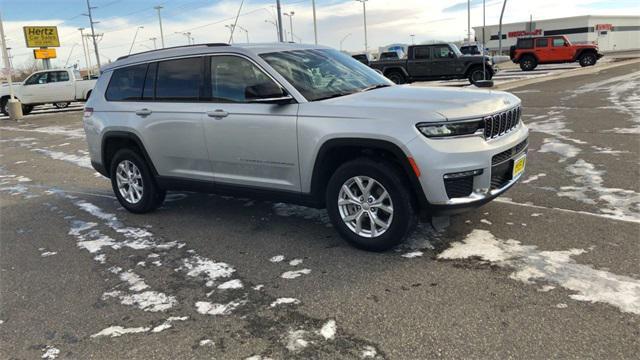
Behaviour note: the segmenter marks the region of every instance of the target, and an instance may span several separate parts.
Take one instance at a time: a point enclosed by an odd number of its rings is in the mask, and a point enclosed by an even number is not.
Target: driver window
[[[39,73],[32,76],[25,81],[25,85],[44,84],[46,83],[47,75],[46,71],[45,73]]]
[[[433,50],[434,58],[439,59],[443,59],[447,58],[447,60],[450,56],[450,53],[452,53],[449,47],[447,46],[435,46],[437,47],[433,47]]]
[[[563,38],[553,38],[553,47],[561,47],[565,46],[565,42]]]
[[[248,60],[237,56],[225,56],[211,56],[211,79],[212,101],[219,102],[248,103],[251,99],[272,97],[274,91],[281,88],[260,69]]]

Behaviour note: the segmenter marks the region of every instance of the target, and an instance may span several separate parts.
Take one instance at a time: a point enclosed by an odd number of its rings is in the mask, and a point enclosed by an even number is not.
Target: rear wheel
[[[371,251],[386,251],[404,241],[414,228],[416,221],[416,216],[412,203],[408,184],[400,170],[390,163],[386,162],[377,162],[368,158],[360,158],[346,163],[338,168],[329,181],[326,194],[326,203],[329,216],[334,226],[343,238],[356,247]]]
[[[8,98],[4,98],[0,99],[0,111],[3,115],[8,116],[9,116],[8,110],[7,107],[8,102]]]
[[[524,55],[520,60],[520,67],[522,71],[530,71],[534,70],[537,66],[538,65],[537,61],[534,56],[528,55]]]
[[[122,149],[117,152],[112,161],[110,171],[112,186],[114,192],[118,200],[123,207],[129,211],[135,213],[144,213],[152,211],[159,207],[163,203],[166,192],[158,188],[154,180],[149,167],[144,158],[134,151],[130,149]]]
[[[389,71],[385,76],[390,80],[396,84],[405,84],[406,82],[406,77],[399,71]]]
[[[595,54],[591,53],[585,53],[580,56],[579,60],[579,64],[583,67],[595,65],[597,61]]]

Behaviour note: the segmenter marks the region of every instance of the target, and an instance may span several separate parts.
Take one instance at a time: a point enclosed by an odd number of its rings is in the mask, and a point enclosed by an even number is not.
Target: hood
[[[371,109],[379,108],[381,114],[390,111],[397,115],[412,115],[407,112],[425,115],[429,113],[436,113],[449,120],[454,120],[485,115],[507,109],[515,106],[521,102],[519,98],[509,93],[499,91],[462,89],[457,88],[402,86],[397,85],[326,100],[326,104],[333,104],[343,106],[353,106]],[[434,121],[441,121],[437,117]],[[425,121],[428,117],[422,117]]]

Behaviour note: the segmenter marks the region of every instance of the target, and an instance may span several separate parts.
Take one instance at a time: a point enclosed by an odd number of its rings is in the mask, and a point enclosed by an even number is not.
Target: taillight
[[[91,117],[93,113],[93,108],[89,107],[85,107],[84,110],[83,117],[88,118],[86,117]]]

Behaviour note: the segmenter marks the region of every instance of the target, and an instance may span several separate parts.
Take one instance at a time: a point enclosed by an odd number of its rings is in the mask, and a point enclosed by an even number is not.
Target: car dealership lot
[[[395,251],[376,254],[350,248],[328,224],[325,212],[297,206],[190,193],[170,193],[164,206],[154,214],[134,215],[122,210],[113,197],[109,183],[89,166],[79,111],[28,116],[21,123],[0,122],[1,275],[0,350],[1,358],[32,358],[56,354],[60,358],[249,358],[435,358],[578,357],[635,358],[640,350],[640,182],[640,65],[635,63],[587,75],[548,81],[510,90],[524,100],[524,121],[532,128],[525,180],[498,200],[474,212],[439,221],[438,230],[424,223],[409,242]]]

